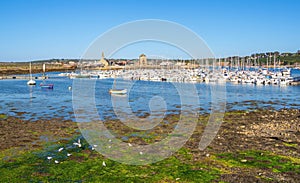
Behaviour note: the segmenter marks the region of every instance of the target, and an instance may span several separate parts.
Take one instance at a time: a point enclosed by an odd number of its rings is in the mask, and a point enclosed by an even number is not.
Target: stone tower
[[[145,54],[141,54],[139,57],[139,65],[147,65],[147,58]]]

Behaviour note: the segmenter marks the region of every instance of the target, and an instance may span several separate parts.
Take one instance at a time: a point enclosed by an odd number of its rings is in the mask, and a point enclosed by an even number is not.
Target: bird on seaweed
[[[78,139],[78,142],[74,142],[73,145],[78,146],[80,148],[82,146],[80,142],[80,139]]]
[[[58,152],[60,152],[65,148],[62,147],[58,149]]]

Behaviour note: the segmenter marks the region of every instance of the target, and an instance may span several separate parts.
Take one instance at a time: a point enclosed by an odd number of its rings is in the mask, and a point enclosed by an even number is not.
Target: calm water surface
[[[16,116],[33,121],[38,119],[59,118],[75,120],[73,112],[72,99],[72,91],[67,88],[73,84],[73,80],[66,78],[59,78],[51,77],[48,82],[54,83],[54,90],[41,89],[38,85],[41,81],[37,80],[37,86],[27,86],[27,80],[0,80],[0,113],[10,115]],[[227,83],[221,88],[225,89],[223,94],[226,98],[226,110],[254,110],[260,108],[274,109],[289,108],[300,108],[300,86],[260,86],[249,84],[235,84]],[[167,113],[179,113],[181,104],[180,96],[175,87],[172,83],[165,82],[129,81],[117,80],[117,86],[121,87],[125,87],[129,84],[131,85],[130,92],[120,100],[126,101],[133,112],[136,116],[144,116],[149,115],[150,111],[149,104],[154,97],[159,97],[166,107]],[[95,104],[102,119],[117,118],[113,111],[112,99],[107,91],[113,86],[113,79],[106,79],[104,80],[95,80]],[[199,106],[194,106],[194,110],[197,110],[203,113],[210,112],[211,106],[211,92],[214,87],[212,84],[199,83],[195,85],[197,90],[199,99]],[[300,70],[293,70],[291,74],[300,76]],[[195,96],[190,96],[191,101],[195,99]]]

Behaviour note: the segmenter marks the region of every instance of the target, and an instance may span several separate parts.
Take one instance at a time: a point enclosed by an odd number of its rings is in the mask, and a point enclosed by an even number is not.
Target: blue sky
[[[217,57],[236,55],[247,55],[256,52],[278,51],[283,52],[295,52],[300,49],[300,26],[299,22],[300,18],[300,1],[296,0],[267,0],[263,1],[255,0],[248,1],[230,0],[226,1],[218,0],[203,1],[165,0],[137,1],[131,0],[105,0],[101,1],[91,0],[18,0],[1,0],[0,5],[0,61],[22,61],[57,58],[80,58],[92,41],[108,30],[123,23],[144,19],[161,19],[176,22],[192,30],[204,40]],[[144,47],[148,50],[131,48],[124,52],[124,57],[135,58],[143,51],[147,54],[155,55],[157,53],[151,51],[151,44]],[[175,57],[181,57],[179,52]],[[121,53],[115,56],[122,57]]]

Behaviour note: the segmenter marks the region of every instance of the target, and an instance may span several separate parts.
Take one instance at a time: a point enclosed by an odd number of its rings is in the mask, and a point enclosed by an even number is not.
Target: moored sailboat
[[[27,85],[36,85],[36,81],[34,80],[33,79],[31,71],[31,63],[30,61],[29,67],[30,75],[30,79],[27,83]]]

